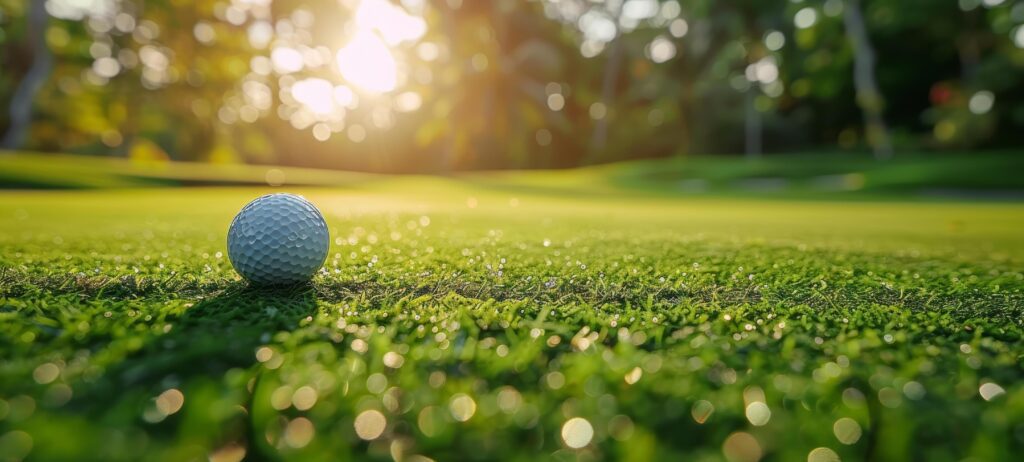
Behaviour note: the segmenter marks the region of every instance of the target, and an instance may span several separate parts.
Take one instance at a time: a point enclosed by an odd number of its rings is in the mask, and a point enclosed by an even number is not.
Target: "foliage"
[[[1017,2],[878,0],[863,2],[865,23],[878,56],[877,77],[881,98],[859,106],[851,74],[856,53],[842,19],[847,4],[843,0],[773,1],[647,0],[582,1],[345,0],[196,2],[119,0],[97,1],[91,10],[73,2],[54,0],[47,41],[58,59],[56,69],[38,98],[29,148],[130,157],[137,143],[155,147],[170,159],[334,167],[373,171],[446,171],[471,168],[560,167],[679,154],[802,150],[821,147],[860,150],[868,145],[860,108],[877,107],[891,129],[898,150],[987,148],[1019,146],[1023,131],[1024,4]],[[25,45],[24,3],[0,2],[0,103],[7,104],[33,58]],[[366,91],[346,73],[394,58],[396,75],[370,76],[380,82],[397,77],[397,87]],[[342,62],[337,52],[366,36],[386,41],[386,49],[360,49],[362,63]],[[365,17],[386,17],[394,29],[388,32]],[[413,33],[418,26],[394,14],[398,11],[426,25],[422,34]],[[292,54],[298,65],[281,67],[279,57]],[[302,86],[320,93],[299,95]]]

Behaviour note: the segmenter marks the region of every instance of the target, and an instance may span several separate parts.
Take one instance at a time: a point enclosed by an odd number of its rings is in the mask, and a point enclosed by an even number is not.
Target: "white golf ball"
[[[311,203],[298,195],[279,193],[259,197],[245,206],[232,221],[228,233],[228,256],[233,266],[240,275],[254,284],[265,285],[287,285],[308,281],[322,266],[328,253],[329,235],[322,213]]]

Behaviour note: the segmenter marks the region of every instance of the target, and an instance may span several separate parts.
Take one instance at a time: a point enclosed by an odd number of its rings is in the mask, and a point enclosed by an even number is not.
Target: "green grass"
[[[863,154],[800,154],[772,155],[754,159],[720,156],[694,156],[629,162],[562,171],[530,171],[459,173],[454,175],[481,188],[567,195],[634,195],[768,197],[787,199],[817,198],[871,200],[936,198],[945,199],[1024,200],[1024,156],[1017,152],[987,152],[983,153],[906,153],[883,163]],[[134,188],[150,186],[265,186],[269,179],[290,186],[330,186],[357,187],[389,179],[378,175],[310,169],[247,165],[216,165],[176,162],[141,162],[122,159],[50,154],[0,152],[0,189],[67,189]]]
[[[239,207],[268,188],[215,188],[0,192],[0,460],[239,460],[304,460],[589,460],[827,460],[826,447],[844,460],[1011,460],[1024,450],[1024,205],[1006,203],[761,201],[731,198],[675,198],[665,194],[615,196],[608,190],[574,195],[545,188],[579,181],[594,171],[464,179],[384,178],[356,187],[299,190],[324,210],[334,241],[325,269],[309,286],[276,291],[251,289],[235,275],[224,253],[227,224]],[[594,433],[583,449],[567,448],[562,429],[573,418],[586,419]],[[566,428],[571,440],[581,437],[577,419]]]
[[[242,165],[216,165],[180,162],[135,161],[119,158],[109,158],[47,153],[12,152],[0,151],[0,189],[97,189],[175,186],[200,186],[223,185],[240,186],[266,185],[269,177],[279,184],[315,186],[343,186],[361,183],[373,179],[374,175],[313,169]],[[267,172],[271,170],[276,170],[276,176]]]

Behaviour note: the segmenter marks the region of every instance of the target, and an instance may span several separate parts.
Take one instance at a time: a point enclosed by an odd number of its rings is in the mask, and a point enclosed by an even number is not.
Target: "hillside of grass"
[[[123,159],[44,153],[0,152],[0,189],[89,189],[188,186],[222,186],[285,185],[300,186],[323,185],[342,186],[366,181],[374,176],[358,173],[284,167],[263,166],[203,164],[199,163],[150,161],[142,162]]]
[[[865,155],[841,154],[808,154],[774,155],[753,159],[723,156],[702,156],[629,162],[562,171],[463,172],[451,175],[484,188],[558,193],[595,194],[658,194],[676,196],[746,196],[790,198],[940,198],[994,200],[1024,200],[1024,155],[1013,152],[955,154],[903,154],[883,163]],[[142,163],[119,159],[32,153],[0,153],[0,189],[79,189],[178,186],[347,186],[385,181],[389,176],[323,170],[251,165],[216,165],[172,162]]]

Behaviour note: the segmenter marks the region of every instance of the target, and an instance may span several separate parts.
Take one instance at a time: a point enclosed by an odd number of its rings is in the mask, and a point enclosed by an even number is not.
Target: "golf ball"
[[[228,256],[233,266],[240,275],[254,284],[265,285],[287,285],[308,281],[322,266],[328,253],[329,235],[324,218],[318,209],[306,199],[293,194],[279,193],[265,195],[254,200],[242,208],[231,223],[228,233]]]

